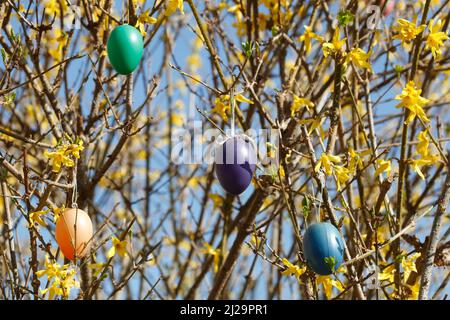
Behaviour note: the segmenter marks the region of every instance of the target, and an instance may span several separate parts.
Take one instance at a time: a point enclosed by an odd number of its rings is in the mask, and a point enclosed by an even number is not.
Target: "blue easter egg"
[[[331,223],[315,223],[306,230],[303,241],[303,250],[306,261],[313,271],[321,275],[328,275],[333,273],[333,271],[337,270],[343,261],[344,249],[344,245],[343,240],[338,230]]]
[[[215,149],[215,173],[222,187],[228,192],[234,195],[238,195],[245,191],[251,182],[253,174],[256,168],[256,154],[250,141],[247,137],[236,136],[227,140]]]

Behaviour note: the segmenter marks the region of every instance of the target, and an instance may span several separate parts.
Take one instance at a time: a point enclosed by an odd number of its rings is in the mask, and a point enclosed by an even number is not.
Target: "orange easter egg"
[[[71,209],[66,209],[59,218],[56,224],[56,239],[63,254],[68,260],[75,260],[75,251],[77,259],[84,256],[88,253],[91,242],[92,242],[93,230],[91,219],[85,211],[75,208]]]

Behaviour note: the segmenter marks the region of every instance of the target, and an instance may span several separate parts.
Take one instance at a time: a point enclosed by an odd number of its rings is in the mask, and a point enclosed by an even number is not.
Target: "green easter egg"
[[[143,38],[139,30],[134,27],[126,24],[114,28],[109,37],[107,44],[107,51],[109,59],[113,67],[119,74],[126,75],[132,73],[138,66],[143,54]]]

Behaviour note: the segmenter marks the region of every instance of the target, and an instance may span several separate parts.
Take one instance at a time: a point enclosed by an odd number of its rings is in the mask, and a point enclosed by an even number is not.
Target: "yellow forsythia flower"
[[[325,121],[325,117],[321,117],[321,118],[318,117],[314,119],[302,119],[298,121],[298,124],[302,124],[304,125],[311,124],[311,126],[308,131],[308,133],[309,135],[317,129],[319,129],[320,136],[323,140],[325,138],[326,134],[326,133],[322,126]]]
[[[381,173],[386,172],[387,176],[389,176],[391,171],[391,161],[389,160],[378,159],[377,161],[378,167],[376,170],[375,175],[375,177],[378,177]]]
[[[83,142],[84,141],[80,140],[76,143],[64,144],[57,146],[55,151],[49,152],[45,150],[44,155],[51,160],[53,172],[60,172],[62,165],[69,167],[73,167],[75,164],[72,158],[80,158],[80,151],[84,150]]]
[[[303,107],[309,108],[313,108],[315,104],[308,99],[299,97],[296,95],[294,95],[293,98],[293,102],[291,106],[291,116],[293,117],[297,111],[301,109]]]
[[[213,113],[219,114],[224,121],[226,122],[228,121],[227,110],[230,110],[230,106],[229,103],[227,103],[225,104],[220,98],[216,98],[215,101],[215,107],[210,111]]]
[[[72,143],[67,146],[66,145],[65,154],[67,155],[71,155],[76,158],[78,159],[80,156],[80,151],[84,150],[83,142],[84,141],[80,140],[76,143]]]
[[[345,168],[344,166],[340,166],[336,165],[334,168],[336,176],[337,182],[337,190],[340,191],[341,189],[341,184],[345,184],[350,178],[350,173],[349,169]]]
[[[29,217],[30,223],[29,228],[30,228],[36,223],[37,223],[42,226],[46,226],[46,224],[42,218],[42,217],[50,211],[48,208],[47,210],[43,210],[29,213]]]
[[[425,180],[425,177],[422,172],[420,168],[420,166],[423,166],[432,164],[432,161],[429,159],[420,158],[418,159],[411,160],[409,161],[411,165],[413,170],[421,177],[421,179]]]
[[[402,45],[411,41],[415,39],[417,35],[421,33],[426,27],[426,25],[415,26],[417,25],[404,19],[400,19],[397,21],[398,25],[393,28],[393,31],[395,31],[399,33],[394,36],[393,35],[393,39],[397,39],[401,40],[402,44]]]
[[[167,16],[173,15],[172,14],[178,9],[182,15],[184,12],[183,0],[168,0],[165,14]]]
[[[214,209],[220,208],[223,205],[224,199],[223,197],[217,194],[209,194],[209,198],[211,198],[213,202],[213,205]]]
[[[69,7],[66,1],[54,0],[43,0],[43,4],[46,10],[45,9],[46,14],[47,14],[51,16],[55,15],[59,16],[61,14],[61,10],[62,8],[62,13],[65,13]]]
[[[220,249],[214,249],[210,244],[205,242],[204,244],[204,248],[200,249],[201,253],[208,255],[212,255],[214,260],[214,271],[215,273],[218,271],[220,259]]]
[[[145,24],[155,24],[157,21],[157,19],[153,17],[149,16],[149,10],[147,10],[145,11],[139,15],[136,25],[136,27],[141,33],[145,38],[146,33],[145,30]]]
[[[414,285],[407,285],[408,289],[409,287],[410,292],[407,297],[408,300],[418,300],[420,287],[420,282],[418,277]]]
[[[324,291],[325,295],[327,299],[330,299],[332,295],[332,291],[333,287],[337,288],[341,293],[344,289],[341,283],[337,280],[332,279],[331,276],[319,276],[316,278],[316,282],[317,286],[322,284]]]
[[[359,48],[353,48],[348,54],[346,57],[347,64],[349,62],[353,62],[355,66],[359,67],[360,68],[364,68],[370,70],[372,70],[371,64],[368,61],[371,55],[371,52],[367,53],[363,50]]]
[[[346,38],[340,40],[340,30],[338,26],[335,30],[333,37],[331,42],[327,42],[322,45],[322,48],[324,56],[326,57],[332,54],[335,54],[340,51],[345,42]]]
[[[420,118],[423,122],[428,122],[430,121],[427,117],[422,107],[431,101],[421,96],[420,95],[422,91],[421,89],[417,89],[413,81],[409,81],[401,93],[394,98],[401,101],[396,107],[398,108],[403,107],[409,109],[410,113],[406,120],[409,124],[416,116]]]
[[[53,152],[49,152],[45,151],[44,153],[44,157],[45,156],[51,160],[53,173],[54,172],[60,172],[61,170],[62,165],[64,165],[68,167],[73,167],[74,165],[74,161],[64,153],[64,150],[57,150]]]
[[[418,153],[421,157],[417,159],[409,160],[413,170],[424,180],[426,180],[419,166],[424,166],[431,165],[438,162],[440,158],[438,154],[430,154],[429,145],[430,140],[428,136],[428,128],[427,130],[422,131],[418,134],[418,138],[419,142],[416,148]]]
[[[235,100],[241,102],[250,104],[254,104],[252,103],[254,102],[249,99],[245,97],[241,94],[238,94],[235,96]]]
[[[112,237],[112,246],[109,250],[107,254],[107,258],[109,259],[113,257],[117,252],[121,258],[125,256],[127,251],[126,250],[127,242],[126,240],[122,240],[122,241],[115,237]]]
[[[304,29],[305,27],[305,33],[298,38],[299,43],[300,42],[304,42],[306,53],[309,53],[311,49],[311,40],[314,39],[320,42],[322,42],[324,41],[323,37],[320,36],[312,32],[312,27],[310,26],[306,26],[305,24]]]
[[[382,272],[379,273],[378,276],[379,281],[387,280],[391,283],[395,282],[394,281],[394,274],[396,271],[395,266],[396,265],[392,264],[383,269]]]
[[[442,27],[442,20],[438,20],[435,25],[434,23],[434,19],[431,19],[429,23],[429,28],[430,32],[427,37],[426,41],[426,45],[425,47],[426,49],[430,49],[434,58],[439,57],[442,53],[440,48],[444,45],[443,43],[444,41],[449,39],[449,38],[446,33],[440,31]]]
[[[338,156],[331,155],[324,152],[321,156],[314,169],[316,173],[317,172],[319,171],[322,166],[327,176],[332,174],[332,167],[333,163],[340,163],[342,159]]]
[[[362,170],[364,166],[363,157],[369,154],[372,151],[368,150],[360,153],[358,153],[351,147],[348,148],[349,160],[349,164],[348,169],[353,173],[355,172],[357,168]]]
[[[220,115],[225,122],[227,122],[228,120],[227,110],[231,110],[230,101],[230,95],[224,95],[219,98],[215,98],[215,107],[210,111],[212,112]],[[233,98],[237,101],[250,104],[254,103],[250,100],[246,98],[241,94],[238,94]]]
[[[405,282],[406,282],[412,272],[417,272],[416,264],[415,262],[421,255],[421,253],[414,253],[408,257],[404,257],[401,262],[402,267],[403,271],[403,278]]]
[[[288,276],[293,275],[299,280],[301,275],[306,272],[306,267],[300,268],[299,266],[295,265],[288,261],[288,259],[284,258],[283,257],[282,261],[286,268],[282,273],[284,275]]]
[[[419,142],[417,145],[417,152],[423,157],[427,157],[429,153],[429,148],[428,150],[430,138],[429,140],[427,133],[427,130],[426,130],[419,132],[418,137]]]
[[[52,208],[53,214],[54,212],[54,222],[56,223],[58,220],[61,214],[61,213],[65,211],[65,205],[63,205],[63,206],[59,208],[57,207]]]
[[[106,263],[93,263],[88,265],[89,269],[93,270],[92,274],[93,274],[94,277],[96,277],[102,272],[106,265]]]
[[[49,284],[47,288],[41,291],[42,296],[49,293],[49,299],[51,300],[58,295],[62,297],[67,299],[69,296],[72,288],[79,288],[79,282],[75,280],[76,270],[71,268],[68,264],[62,266],[55,262],[51,262],[47,254],[45,260],[45,269],[36,272],[36,276],[40,278],[46,274]]]

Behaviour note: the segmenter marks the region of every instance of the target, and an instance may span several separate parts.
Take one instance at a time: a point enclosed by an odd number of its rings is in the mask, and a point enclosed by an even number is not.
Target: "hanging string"
[[[319,199],[322,197],[322,190],[321,185],[319,185],[316,196],[316,200],[317,198],[319,203],[318,205],[316,213],[316,222],[318,223],[322,222],[321,221],[320,213],[322,200]]]
[[[320,213],[322,200],[320,200],[322,195],[322,191],[321,184],[318,184],[317,193],[313,182],[311,185],[313,197],[312,205],[314,209],[314,210],[310,212],[313,213],[314,216],[317,223],[320,223],[321,221]],[[306,218],[305,219],[305,224],[307,228],[308,226],[308,222]]]
[[[235,135],[235,103],[234,92],[234,88],[233,86],[230,90],[230,101],[232,118],[231,127],[231,137],[234,137]]]
[[[72,201],[71,206],[73,208],[77,208],[77,167],[78,159],[75,159],[75,163],[73,171],[73,175],[72,179],[73,189],[71,203]]]
[[[128,11],[127,9],[128,16],[127,23],[130,24],[130,9],[132,5],[132,0],[128,0]]]

